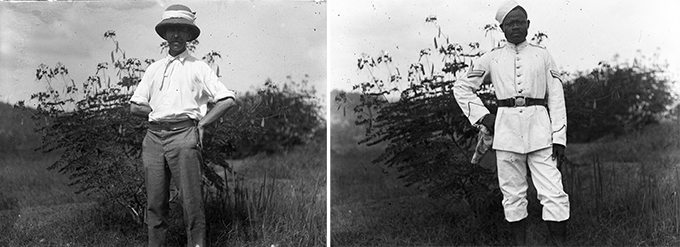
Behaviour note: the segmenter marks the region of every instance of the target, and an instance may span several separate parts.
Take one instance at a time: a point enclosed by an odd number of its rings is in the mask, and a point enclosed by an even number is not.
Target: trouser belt
[[[547,104],[546,103],[545,99],[531,98],[521,96],[517,96],[519,97],[509,98],[510,99],[497,100],[497,106],[500,107],[523,107],[527,106],[540,105],[544,106]]]
[[[149,123],[149,129],[157,131],[162,130],[175,130],[188,127],[195,126],[196,124],[194,120],[190,119],[186,120],[185,120],[177,122],[167,122],[153,121]]]

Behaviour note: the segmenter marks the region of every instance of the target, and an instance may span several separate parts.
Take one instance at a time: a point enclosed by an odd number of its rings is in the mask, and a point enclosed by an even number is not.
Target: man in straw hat
[[[161,22],[155,26],[156,33],[168,42],[169,55],[149,66],[130,100],[132,114],[149,119],[149,127],[144,139],[142,157],[144,166],[147,197],[147,208],[148,242],[149,246],[165,246],[168,226],[169,196],[170,177],[178,184],[183,205],[188,237],[187,246],[205,246],[206,236],[206,223],[202,190],[201,152],[204,127],[218,119],[231,108],[235,106],[234,93],[225,87],[211,68],[204,62],[190,55],[186,49],[188,41],[196,40],[201,30],[194,24],[195,14],[188,7],[181,5],[171,5],[163,13]],[[211,111],[207,111],[207,103],[211,100],[217,102]]]
[[[502,192],[505,217],[510,224],[517,246],[526,244],[527,191],[528,185],[526,180],[528,167],[540,201],[543,206],[542,219],[546,222],[553,242],[559,245],[564,244],[566,236],[566,221],[570,216],[569,196],[563,190],[561,171],[557,167],[563,162],[566,143],[566,112],[562,84],[551,54],[543,47],[527,43],[526,38],[530,22],[525,9],[514,1],[510,0],[501,5],[496,15],[498,21],[507,41],[505,45],[494,49],[478,59],[467,75],[454,86],[454,94],[460,107],[471,123],[482,124],[494,134],[493,147],[496,152],[499,184]],[[490,114],[474,91],[479,88],[486,76],[490,78],[496,92],[498,109],[497,115]]]

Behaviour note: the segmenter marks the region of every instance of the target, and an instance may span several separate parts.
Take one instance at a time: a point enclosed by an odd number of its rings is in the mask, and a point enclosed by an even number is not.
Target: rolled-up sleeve
[[[130,100],[130,103],[135,103],[141,105],[149,105],[150,95],[150,88],[152,84],[153,76],[153,71],[156,66],[149,66],[143,76],[140,82],[134,92]]]
[[[218,101],[229,98],[235,98],[235,93],[231,90],[227,89],[227,88],[219,79],[214,71],[206,64],[202,66],[204,73],[204,83],[205,89],[204,87],[205,93],[209,96],[212,101]]]

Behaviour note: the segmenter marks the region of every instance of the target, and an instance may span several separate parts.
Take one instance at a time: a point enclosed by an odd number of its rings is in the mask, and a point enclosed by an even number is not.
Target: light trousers
[[[557,161],[552,159],[552,148],[546,148],[526,154],[517,153],[500,150],[496,150],[498,174],[499,186],[503,195],[503,199],[502,204],[504,208],[505,217],[508,222],[515,222],[523,219],[528,216],[527,208],[528,202],[526,198],[528,186],[527,179],[527,167],[530,169],[532,182],[536,188],[539,200],[543,207],[542,212],[542,219],[546,221],[563,221],[569,219],[570,213],[569,197],[564,191],[562,181],[562,176],[560,172],[557,168]]]
[[[145,180],[147,195],[147,213],[146,220],[148,227],[148,246],[165,246],[168,228],[169,212],[169,189],[171,177],[179,187],[183,206],[183,211],[187,234],[187,246],[205,246],[206,236],[206,226],[204,204],[202,190],[201,152],[198,146],[198,134],[196,126],[173,130],[148,130],[143,142],[143,150],[142,157],[145,170]]]

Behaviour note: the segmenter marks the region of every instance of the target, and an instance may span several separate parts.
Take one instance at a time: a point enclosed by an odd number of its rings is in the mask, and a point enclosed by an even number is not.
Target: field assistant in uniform
[[[558,166],[563,161],[566,143],[567,118],[562,83],[552,56],[544,47],[528,43],[526,37],[530,23],[526,10],[512,0],[505,3],[498,9],[496,17],[507,41],[505,45],[496,48],[480,57],[469,71],[466,77],[458,81],[454,87],[454,94],[461,109],[472,124],[481,123],[494,134],[493,145],[497,158],[498,181],[503,195],[503,204],[506,221],[510,222],[516,244],[521,245],[526,244],[526,223],[524,219],[528,216],[526,193],[528,186],[527,179],[527,166],[530,170],[532,181],[536,188],[539,200],[543,207],[542,218],[547,224],[552,240],[559,245],[564,244],[566,237],[566,221],[570,216],[569,196],[563,191],[562,176]],[[489,77],[495,89],[498,108],[497,115],[491,114],[476,94],[485,77]]]
[[[169,187],[171,178],[176,182],[180,190],[188,238],[187,246],[206,246],[206,223],[202,189],[201,153],[204,127],[214,122],[235,105],[234,92],[227,89],[214,72],[206,63],[190,55],[187,49],[187,42],[194,40],[199,36],[200,30],[194,23],[196,13],[183,5],[171,5],[163,12],[161,22],[155,26],[156,33],[168,42],[169,55],[149,66],[131,98],[131,112],[136,116],[148,118],[149,126],[144,140],[142,157],[144,166],[147,201],[148,246],[165,246],[169,220]],[[208,112],[207,105],[209,100],[216,101],[215,106]]]

